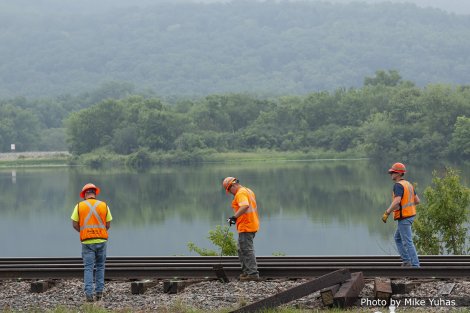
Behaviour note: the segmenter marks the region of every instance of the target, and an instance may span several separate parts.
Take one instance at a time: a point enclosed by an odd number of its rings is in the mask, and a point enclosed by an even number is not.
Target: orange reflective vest
[[[394,211],[394,220],[400,220],[406,218],[411,217],[416,215],[416,204],[414,203],[415,193],[413,185],[409,182],[405,180],[401,180],[398,182],[402,185],[404,189],[404,193],[401,199],[400,205],[400,209]],[[392,199],[396,196],[392,191]]]
[[[106,203],[95,199],[88,199],[78,203],[78,209],[80,232],[80,240],[82,241],[90,239],[101,239],[108,240],[108,233],[106,227],[106,218],[108,211]]]
[[[257,232],[259,229],[259,219],[257,209],[256,198],[254,192],[248,188],[242,186],[236,193],[232,202],[232,207],[235,213],[243,206],[247,205],[249,206],[246,212],[237,218],[236,225],[237,229],[239,233],[244,232]]]

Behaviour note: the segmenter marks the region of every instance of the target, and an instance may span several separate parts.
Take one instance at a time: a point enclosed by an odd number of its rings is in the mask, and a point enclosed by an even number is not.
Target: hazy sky
[[[429,7],[438,8],[450,12],[460,14],[470,14],[470,0],[286,0],[289,1],[312,1],[323,2],[346,3],[355,2],[378,3],[384,2],[401,3],[412,3],[417,5],[421,7]],[[173,0],[173,2],[177,1],[182,2],[188,1],[193,2],[210,3],[219,2],[223,2],[240,1],[238,0]],[[169,0],[133,0],[134,3],[141,1],[144,3],[167,2]],[[287,1],[285,0],[252,0],[255,1]]]
[[[328,2],[346,3],[353,2],[379,3],[381,2],[404,3],[413,3],[421,7],[432,7],[441,9],[449,12],[461,14],[470,14],[470,1],[466,0],[387,0],[389,1],[383,0],[328,0]],[[311,1],[321,1],[319,0],[308,0]]]
[[[373,3],[389,2],[398,3],[413,3],[421,7],[431,7],[441,9],[453,13],[470,15],[470,0],[101,0],[99,1],[93,0],[15,0],[14,5],[21,5],[23,8],[29,6],[46,8],[49,4],[53,4],[54,7],[58,7],[64,9],[77,7],[82,8],[89,6],[91,8],[104,8],[108,7],[146,6],[158,3],[194,2],[204,3],[245,1],[272,1],[276,2],[285,1],[296,1],[319,2],[348,3],[352,2]],[[0,0],[0,6],[7,7],[12,5],[12,0]]]

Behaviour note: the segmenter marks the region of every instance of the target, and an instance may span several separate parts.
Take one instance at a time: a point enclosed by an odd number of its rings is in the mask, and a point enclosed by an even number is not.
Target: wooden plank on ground
[[[365,285],[363,274],[362,272],[351,273],[351,278],[342,284],[340,288],[334,297],[334,305],[341,308],[346,308],[354,304]]]
[[[352,276],[347,269],[341,269],[316,278],[305,283],[256,302],[233,311],[231,313],[257,312],[276,307],[282,304],[284,304],[303,297],[327,287],[344,282]]]
[[[376,277],[374,280],[374,295],[376,299],[386,300],[388,304],[392,294],[392,289],[391,280],[388,278],[380,277]]]
[[[158,283],[158,282],[151,280],[147,280],[149,279],[145,280],[131,282],[131,293],[134,294],[143,294],[149,288],[156,286]]]
[[[339,289],[340,288],[340,284],[336,284],[336,285],[326,288],[320,291],[320,295],[322,302],[323,305],[327,307],[329,307],[333,306],[334,302],[334,296]]]
[[[31,292],[37,293],[41,293],[46,291],[54,286],[55,286],[55,281],[51,280],[41,280],[37,281],[31,282]]]
[[[445,283],[441,288],[438,293],[439,296],[446,296],[450,295],[452,291],[455,286],[455,283]]]

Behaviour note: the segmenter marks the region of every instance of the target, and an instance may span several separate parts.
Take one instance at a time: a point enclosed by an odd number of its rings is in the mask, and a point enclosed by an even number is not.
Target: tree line
[[[424,88],[416,87],[412,82],[404,81],[396,71],[378,71],[374,77],[365,77],[363,88],[341,89],[331,92],[317,92],[302,96],[285,96],[268,99],[242,94],[211,95],[195,101],[187,100],[168,104],[157,98],[147,98],[140,96],[132,96],[118,100],[108,99],[71,114],[65,121],[68,142],[71,153],[79,155],[101,150],[128,155],[143,149],[150,152],[169,151],[180,151],[192,153],[203,150],[222,152],[231,151],[255,151],[259,149],[282,151],[307,151],[323,150],[379,158],[407,160],[411,159],[432,160],[440,158],[467,160],[470,156],[470,86],[451,87],[444,85],[430,85]]]
[[[404,81],[397,71],[377,71],[375,76],[365,78],[363,87],[347,89],[341,88],[331,92],[323,91],[297,96],[284,96],[264,98],[247,94],[223,94],[194,99],[163,99],[148,95],[135,95],[131,86],[115,83],[79,97],[63,97],[52,100],[27,101],[23,98],[0,101],[0,147],[3,152],[9,151],[11,143],[16,143],[18,151],[66,149],[76,155],[90,154],[98,151],[123,155],[131,155],[141,151],[150,153],[159,152],[181,152],[192,154],[207,151],[217,152],[270,150],[279,151],[323,151],[375,158],[400,159],[406,161],[410,159],[432,160],[438,158],[466,160],[470,157],[470,86],[431,85],[421,88],[409,81]]]

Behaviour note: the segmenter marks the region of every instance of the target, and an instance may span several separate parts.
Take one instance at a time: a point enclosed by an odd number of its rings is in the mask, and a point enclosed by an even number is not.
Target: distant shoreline
[[[18,152],[0,153],[0,161],[9,160],[34,159],[53,159],[60,158],[69,157],[72,155],[67,151],[29,151],[27,152]]]
[[[66,151],[30,151],[26,152],[20,152],[0,153],[0,167],[4,168],[7,167],[39,166],[41,167],[56,166],[69,166],[69,162],[71,157],[70,153]]]
[[[263,151],[239,152],[211,152],[191,155],[188,159],[181,158],[177,153],[160,154],[156,153],[149,154],[147,157],[152,160],[148,166],[162,164],[215,163],[252,162],[281,161],[302,162],[315,161],[365,160],[363,159],[369,159],[363,156],[351,153],[343,153],[315,152],[305,153],[298,151],[279,151],[261,150]],[[74,156],[67,151],[30,151],[24,152],[0,153],[0,167],[37,166],[76,166],[105,167],[110,165],[115,166],[126,166],[128,158],[132,158],[132,156],[124,156],[111,153],[104,155],[99,153],[95,155],[92,153],[78,157]]]

